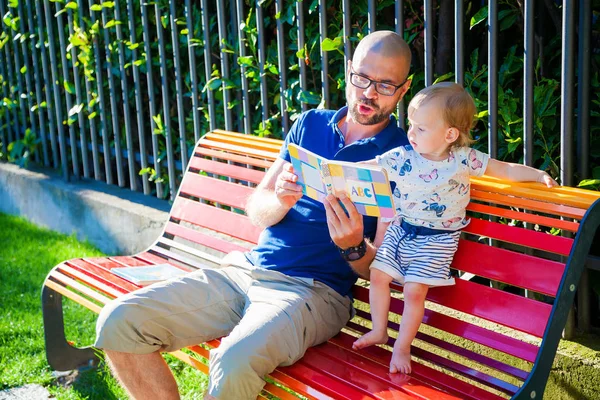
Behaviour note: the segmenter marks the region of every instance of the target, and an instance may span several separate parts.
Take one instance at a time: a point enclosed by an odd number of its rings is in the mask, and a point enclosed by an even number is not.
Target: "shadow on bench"
[[[310,349],[302,359],[292,366],[278,369],[269,376],[273,381],[311,399],[423,398],[436,399],[489,399],[512,398],[541,399],[582,271],[592,248],[600,250],[600,193],[565,187],[547,189],[541,184],[512,183],[484,178],[472,179],[469,213],[472,221],[465,229],[452,266],[459,279],[455,286],[435,288],[429,291],[423,323],[413,347],[413,371],[411,375],[387,374],[391,347],[372,347],[355,352],[350,349],[355,337],[369,330],[368,283],[360,280],[354,288],[356,316],[342,332],[328,342]],[[198,142],[162,235],[147,251],[133,256],[66,260],[51,271],[44,284],[42,296],[47,358],[52,368],[65,371],[95,361],[92,348],[74,348],[66,341],[63,326],[62,297],[67,297],[98,313],[107,301],[139,288],[111,273],[111,267],[139,266],[169,262],[187,270],[217,264],[224,253],[234,250],[244,250],[256,243],[260,230],[252,225],[242,211],[247,198],[277,155],[282,141],[247,136],[230,132],[216,131],[208,134]],[[220,345],[217,340],[171,354],[207,374],[208,348]],[[395,337],[403,309],[401,287],[396,286],[388,326]],[[269,382],[264,391],[284,399],[298,398]]]

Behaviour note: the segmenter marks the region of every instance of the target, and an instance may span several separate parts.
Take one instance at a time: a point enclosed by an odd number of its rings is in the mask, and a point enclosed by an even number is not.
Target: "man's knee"
[[[273,352],[251,340],[242,340],[235,343],[224,343],[218,348],[211,351],[210,360],[210,381],[208,394],[217,399],[255,399],[265,383],[263,377],[274,370],[278,365],[285,361],[281,355]]]
[[[134,336],[133,331],[134,317],[135,313],[134,306],[117,300],[109,303],[104,307],[99,315],[96,325],[96,341],[95,346],[100,348],[128,352],[133,352],[134,348],[127,348],[134,345],[126,345],[132,341]]]

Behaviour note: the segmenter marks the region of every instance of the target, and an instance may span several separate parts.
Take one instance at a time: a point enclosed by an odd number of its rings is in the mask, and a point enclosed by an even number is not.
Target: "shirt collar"
[[[365,140],[365,142],[373,142],[379,149],[383,149],[387,148],[387,144],[393,139],[395,135],[398,135],[400,130],[397,126],[397,122],[396,118],[392,115],[389,116],[390,120],[388,124],[384,129],[374,136]],[[343,134],[339,129],[338,124],[347,114],[348,110],[348,106],[344,106],[337,111],[335,113],[330,120],[329,124],[340,136],[343,143]]]

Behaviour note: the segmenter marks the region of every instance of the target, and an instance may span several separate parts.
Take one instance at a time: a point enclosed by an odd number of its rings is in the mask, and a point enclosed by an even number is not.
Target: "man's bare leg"
[[[142,400],[149,399],[174,400],[179,400],[180,398],[176,382],[168,366],[159,352],[141,355],[105,350],[106,357],[114,375],[129,394],[132,399]]]

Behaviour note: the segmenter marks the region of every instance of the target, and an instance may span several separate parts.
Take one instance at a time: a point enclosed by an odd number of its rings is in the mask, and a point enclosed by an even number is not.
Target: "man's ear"
[[[403,98],[409,89],[412,82],[412,79],[408,79],[403,85],[402,87],[398,89],[398,91],[400,94],[398,100],[398,102]]]
[[[459,130],[457,128],[451,127],[452,128],[448,128],[446,134],[445,139],[447,143],[451,144],[455,142],[459,138],[460,134]]]

